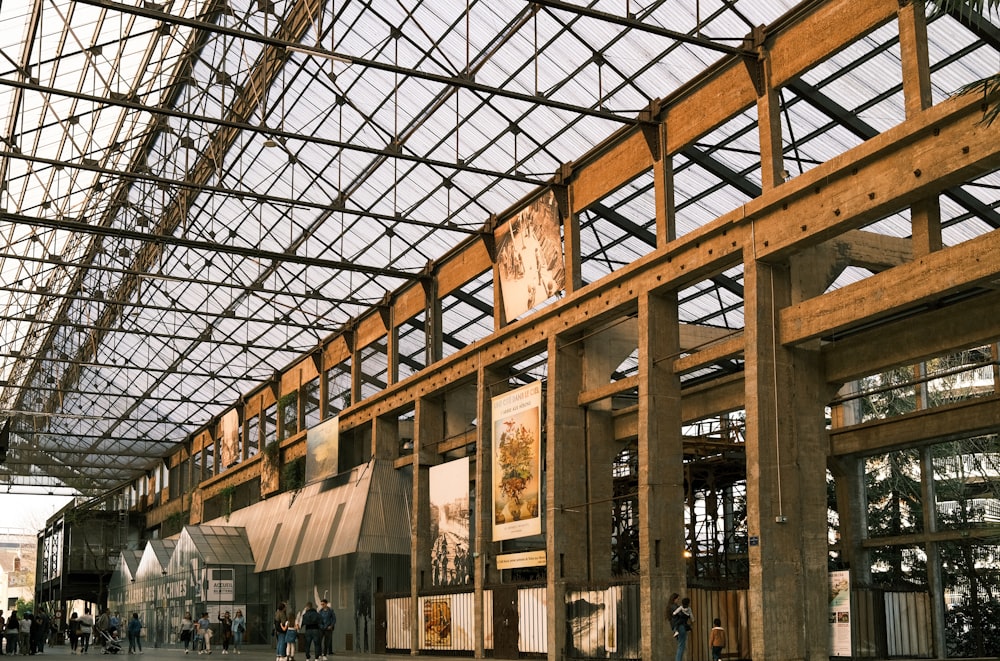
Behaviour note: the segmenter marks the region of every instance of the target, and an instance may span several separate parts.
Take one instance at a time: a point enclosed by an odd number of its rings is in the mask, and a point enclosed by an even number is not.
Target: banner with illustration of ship
[[[493,435],[493,537],[495,541],[541,534],[541,509],[539,501],[541,476],[540,472],[541,400],[541,382],[536,381],[518,389],[492,398]]]

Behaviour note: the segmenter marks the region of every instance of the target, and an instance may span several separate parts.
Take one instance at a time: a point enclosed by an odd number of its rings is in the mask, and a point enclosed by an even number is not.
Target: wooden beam
[[[742,355],[745,346],[745,342],[742,331],[731,331],[728,336],[704,346],[690,355],[678,358],[674,362],[674,371],[681,375],[705,367],[717,362]]]
[[[830,431],[830,450],[832,455],[865,455],[918,446],[926,444],[1000,431],[1000,397],[994,396],[987,399],[970,400],[951,405],[918,411],[910,414],[853,426],[846,429]]]
[[[881,372],[898,366],[915,364],[933,357],[994,342],[1000,337],[997,321],[1000,317],[1000,292],[992,292],[948,306],[922,313],[918,325],[911,319],[902,319],[824,345],[822,350],[825,375],[828,383],[839,385],[848,381]]]
[[[845,331],[935,303],[948,295],[972,289],[1000,278],[1000,231],[993,231],[975,239],[926,255],[914,262],[897,267],[781,310],[780,315],[780,341],[784,344],[795,344]]]
[[[590,389],[579,393],[577,401],[579,406],[587,406],[621,393],[638,387],[638,376],[630,376],[607,384],[602,386]]]
[[[838,253],[842,255],[848,265],[864,268],[875,273],[913,261],[913,245],[909,238],[894,237],[861,230],[851,230],[833,241]]]

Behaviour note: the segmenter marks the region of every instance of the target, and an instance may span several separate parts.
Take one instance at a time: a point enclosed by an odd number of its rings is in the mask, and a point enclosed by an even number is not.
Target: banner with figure
[[[541,534],[541,509],[539,501],[541,478],[540,470],[541,402],[541,383],[537,381],[492,399],[493,517],[493,537],[494,541]]]
[[[554,192],[549,191],[495,231],[496,261],[505,317],[508,323],[547,299],[559,293],[565,286],[565,262],[562,245],[560,216]]]
[[[432,586],[460,586],[472,584],[472,555],[470,547],[470,502],[469,475],[470,465],[469,456],[430,467],[429,474],[430,521],[432,545],[431,550]]]

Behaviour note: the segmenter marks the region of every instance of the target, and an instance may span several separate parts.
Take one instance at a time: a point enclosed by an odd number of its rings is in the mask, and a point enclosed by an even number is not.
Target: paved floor
[[[275,661],[275,651],[272,647],[261,645],[244,645],[241,655],[232,654],[223,655],[221,648],[214,647],[210,656],[193,653],[186,656],[182,647],[169,647],[151,648],[144,646],[142,654],[132,654],[127,652],[127,642],[123,640],[123,650],[118,654],[105,654],[103,648],[92,646],[86,655],[74,654],[68,645],[45,646],[44,653],[34,655],[38,657],[72,656],[79,659],[98,657],[102,659],[120,658],[132,661],[193,661],[207,661],[208,657],[214,661],[227,660],[235,656],[234,661]],[[349,652],[339,652],[332,656],[328,657],[329,661],[399,661],[408,655],[394,655],[368,654]],[[305,661],[304,655],[299,654],[295,657],[295,661]],[[421,659],[431,660],[436,658],[421,655]],[[455,661],[455,657],[448,657],[447,661]]]

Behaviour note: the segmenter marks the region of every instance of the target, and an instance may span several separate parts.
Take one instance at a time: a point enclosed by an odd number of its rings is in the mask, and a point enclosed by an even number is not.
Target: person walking
[[[683,661],[688,633],[691,629],[691,624],[694,620],[693,614],[690,608],[690,599],[686,597],[682,599],[680,606],[675,609],[672,614],[672,626],[674,630],[674,635],[677,640],[678,644],[675,661]]]
[[[212,653],[211,648],[211,641],[213,633],[208,615],[208,612],[203,612],[197,623],[197,635],[200,641],[201,647],[199,654],[203,653],[209,655]]]
[[[721,656],[723,648],[727,645],[727,635],[725,630],[722,626],[720,618],[713,619],[713,627],[710,633],[709,645],[710,647],[713,661],[721,661]]]
[[[80,626],[80,649],[82,654],[87,654],[88,652],[94,625],[94,619],[90,607],[84,609],[84,614],[79,618]]]
[[[318,612],[320,619],[320,623],[322,638],[321,661],[327,661],[328,655],[333,655],[333,638],[336,622],[336,615],[329,605],[328,599],[323,598],[320,603],[320,608]]]
[[[319,661],[322,655],[321,648],[322,641],[321,622],[319,614],[312,602],[306,602],[304,611],[301,616],[301,622],[304,638],[304,649],[306,661],[312,661],[312,659]]]
[[[226,611],[219,616],[220,628],[220,632],[222,639],[222,654],[225,655],[229,654],[229,649],[232,639],[232,618],[229,611]]]
[[[134,612],[127,625],[127,632],[129,647],[129,653],[142,653],[142,647],[140,637],[142,626],[138,613]]]
[[[241,610],[237,609],[235,616],[232,621],[233,648],[234,654],[241,654],[243,640],[246,630],[246,620]]]
[[[78,645],[80,630],[80,625],[78,613],[74,611],[71,615],[68,621],[67,631],[71,648],[71,653],[76,654],[78,650]]]
[[[181,620],[179,633],[181,642],[183,643],[185,654],[189,654],[194,632],[195,625],[190,612],[185,612],[185,613]]]

